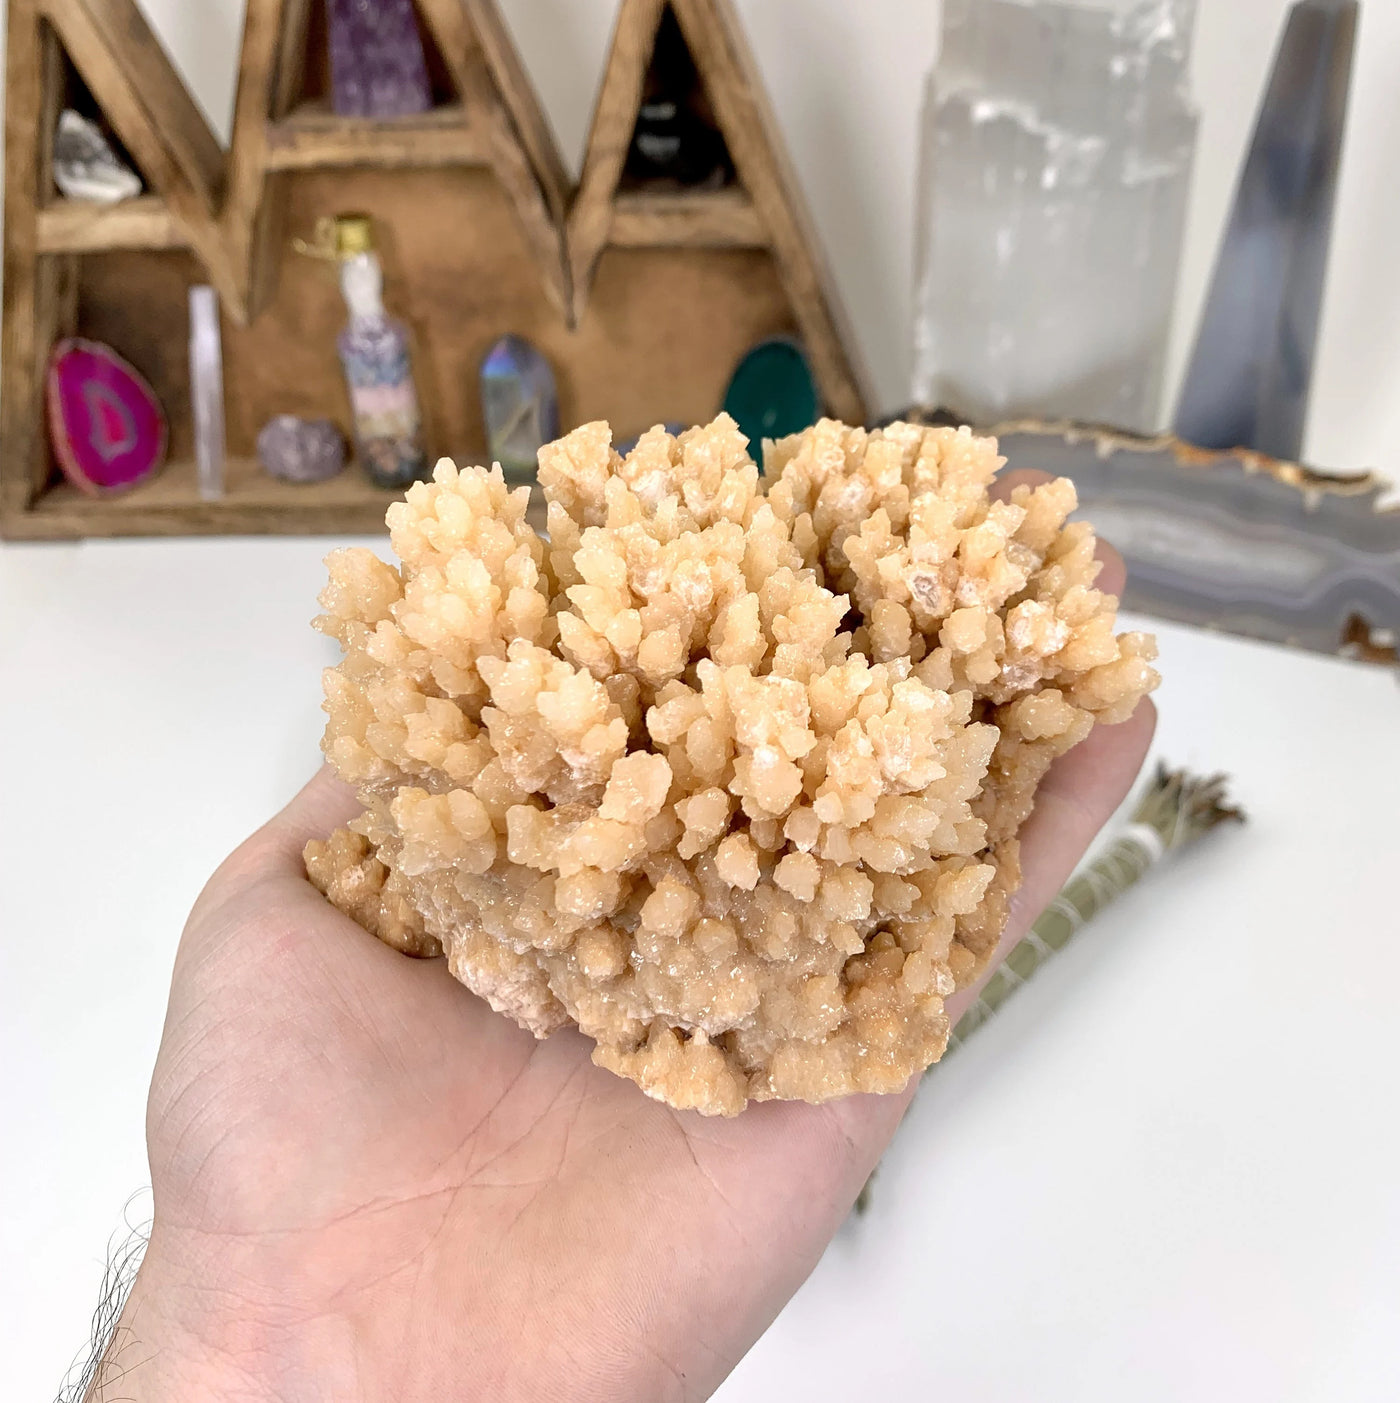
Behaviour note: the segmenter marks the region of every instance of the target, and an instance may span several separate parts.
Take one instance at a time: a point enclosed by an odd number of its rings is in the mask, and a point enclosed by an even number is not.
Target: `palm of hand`
[[[588,1040],[566,1031],[540,1044],[456,985],[440,962],[412,962],[374,941],[320,898],[301,873],[300,848],[351,811],[347,792],[324,775],[222,867],[194,911],[182,945],[147,1121],[157,1210],[148,1268],[190,1317],[166,1321],[266,1384],[267,1397],[617,1399],[707,1396],[770,1321],[816,1261],[892,1134],[909,1098],[858,1097],[820,1107],[768,1103],[727,1122],[672,1111],[590,1063]],[[1009,949],[1064,878],[1135,775],[1151,730],[1150,707],[1129,724],[1099,733],[1053,771],[1025,837],[1027,882],[1002,949]]]
[[[148,1122],[163,1251],[238,1281],[227,1310],[268,1321],[274,1334],[317,1319],[327,1336],[359,1341],[356,1386],[368,1396],[440,1397],[449,1381],[487,1388],[521,1387],[520,1367],[537,1369],[530,1398],[707,1393],[760,1331],[814,1263],[903,1112],[904,1098],[860,1098],[823,1107],[766,1105],[729,1122],[676,1113],[589,1062],[590,1042],[570,1031],[542,1043],[492,1012],[449,977],[442,962],[412,962],[369,938],[313,891],[300,872],[300,843],[343,818],[340,786],[319,779],[288,813],[230,858],[197,906],[183,943]],[[591,1359],[601,1360],[597,1378],[577,1373]],[[778,1271],[742,1270],[772,1260]],[[724,1341],[707,1359],[703,1341]]]

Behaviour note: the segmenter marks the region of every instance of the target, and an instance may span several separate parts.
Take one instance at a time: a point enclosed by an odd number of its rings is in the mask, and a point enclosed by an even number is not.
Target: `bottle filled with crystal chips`
[[[337,342],[353,412],[356,449],[361,463],[375,485],[396,490],[428,476],[429,462],[424,448],[421,412],[413,378],[407,328],[385,311],[383,269],[375,248],[372,222],[365,216],[347,215],[321,221],[314,244],[298,243],[299,251],[337,261],[341,288],[349,313],[349,322]]]

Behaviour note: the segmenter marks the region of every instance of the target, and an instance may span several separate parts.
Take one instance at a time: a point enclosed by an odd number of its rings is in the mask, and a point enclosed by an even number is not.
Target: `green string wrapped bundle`
[[[1226,776],[1201,777],[1160,765],[1126,827],[1097,858],[1077,873],[1048,907],[959,1020],[949,1041],[949,1051],[960,1045],[998,1011],[1009,997],[1073,939],[1083,926],[1142,879],[1163,857],[1187,846],[1225,822],[1243,822],[1244,812],[1226,802]],[[873,1174],[857,1201],[856,1212],[863,1212],[869,1204]]]
[[[1130,822],[1103,853],[1069,882],[985,986],[976,1002],[961,1017],[950,1040],[950,1048],[961,1044],[996,1012],[1017,988],[1029,980],[1049,958],[1063,949],[1086,923],[1135,885],[1167,854],[1186,846],[1225,821],[1243,821],[1243,812],[1225,803],[1225,776],[1217,775],[1204,778],[1160,766]]]

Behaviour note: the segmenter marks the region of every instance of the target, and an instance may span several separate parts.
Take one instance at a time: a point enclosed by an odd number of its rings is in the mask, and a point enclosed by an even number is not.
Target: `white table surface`
[[[1099,922],[927,1083],[878,1181],[872,1212],[837,1239],[814,1277],[725,1388],[724,1402],[932,1398],[1016,1403],[1183,1400],[1386,1400],[1400,1396],[1400,1018],[1400,921],[1396,920],[1400,690],[1387,672],[1165,627],[1159,751],[1177,763],[1228,769],[1253,819],[1160,873]],[[85,1334],[106,1250],[128,1197],[146,1181],[141,1117],[174,948],[187,907],[217,860],[316,767],[320,669],[334,653],[308,626],[328,542],[243,540],[0,547],[0,1016],[1,1302],[9,1399],[47,1398]]]

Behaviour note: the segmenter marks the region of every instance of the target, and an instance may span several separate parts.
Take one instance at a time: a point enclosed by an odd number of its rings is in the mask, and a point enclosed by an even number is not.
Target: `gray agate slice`
[[[1282,644],[1394,664],[1400,631],[1400,509],[1382,506],[1387,483],[1374,475],[1334,476],[1247,451],[1219,452],[1194,448],[1172,437],[1144,438],[1079,426],[1012,424],[995,429],[1010,470],[1025,467],[1071,478],[1079,492],[1080,514],[1123,553],[1130,571],[1125,606],[1164,618]]]

